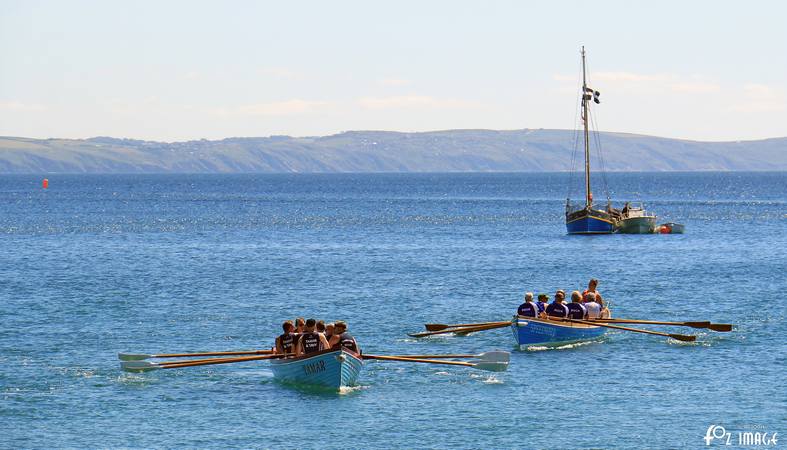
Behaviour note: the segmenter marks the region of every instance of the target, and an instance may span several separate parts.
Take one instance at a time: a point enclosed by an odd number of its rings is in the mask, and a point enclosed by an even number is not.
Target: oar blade
[[[502,372],[507,370],[509,363],[507,362],[489,362],[484,361],[472,364],[472,367],[476,369],[495,372]]]
[[[685,322],[684,325],[694,328],[700,328],[705,329],[710,327],[711,323],[708,321],[702,321],[700,322]]]
[[[487,363],[503,363],[508,364],[510,360],[510,352],[502,351],[490,351],[477,355],[474,359],[480,362]]]
[[[135,361],[121,361],[121,367],[124,371],[133,372],[143,372],[153,370],[161,369],[163,367],[159,364],[154,362],[137,360]]]
[[[708,329],[719,332],[731,332],[733,328],[733,324],[717,324],[711,323],[708,327]]]
[[[119,353],[118,356],[119,360],[126,361],[134,361],[143,360],[154,357],[154,355],[145,354],[127,353]]]
[[[669,337],[678,340],[686,342],[693,342],[696,340],[696,336],[692,335],[671,334],[669,334]]]
[[[449,325],[443,324],[425,324],[425,327],[427,331],[440,331],[449,328]]]

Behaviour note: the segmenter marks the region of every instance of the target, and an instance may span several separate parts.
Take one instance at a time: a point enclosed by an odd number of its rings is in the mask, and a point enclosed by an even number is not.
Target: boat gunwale
[[[315,357],[327,355],[333,353],[346,354],[356,359],[363,364],[363,359],[362,355],[346,348],[339,348],[337,349],[327,349],[305,355],[294,357],[289,357],[273,359],[270,360],[271,364],[280,365],[303,362]]]
[[[543,319],[516,315],[512,321],[512,325],[519,327],[524,326],[519,324],[522,321],[530,321],[553,326],[566,328],[579,329],[591,329],[606,328],[601,326],[572,322],[564,322],[553,319]]]

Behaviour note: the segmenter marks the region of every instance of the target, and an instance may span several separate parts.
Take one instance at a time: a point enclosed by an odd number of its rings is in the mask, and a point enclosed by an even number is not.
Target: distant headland
[[[38,139],[15,137],[0,137],[0,173],[322,173],[363,172],[535,172],[568,170],[575,144],[575,131],[546,129],[500,130],[454,130],[423,132],[351,131],[323,137],[297,137],[283,136],[232,138],[217,140],[201,140],[171,143],[106,137],[83,139]],[[750,141],[722,142],[703,142],[610,132],[602,132],[604,167],[608,171],[787,171],[787,137]]]

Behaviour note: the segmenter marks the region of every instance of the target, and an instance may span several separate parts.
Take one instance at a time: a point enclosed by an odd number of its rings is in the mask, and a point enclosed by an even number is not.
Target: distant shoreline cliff
[[[171,143],[102,137],[79,140],[0,137],[0,174],[23,173],[330,173],[353,172],[517,172],[570,171],[574,142],[574,130],[526,129],[505,131],[485,130],[455,130],[413,133],[377,131],[352,131],[324,137],[302,137],[274,136],[262,138],[230,138],[214,141],[203,140]],[[703,142],[606,132],[601,134],[605,170],[610,171],[787,171],[787,138],[732,142]]]

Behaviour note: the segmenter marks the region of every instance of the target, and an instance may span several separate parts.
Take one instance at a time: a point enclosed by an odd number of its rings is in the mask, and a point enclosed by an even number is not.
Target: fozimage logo
[[[778,441],[778,432],[770,433],[766,431],[744,431],[728,432],[723,425],[709,425],[704,439],[706,446],[710,446],[711,444],[741,447],[772,446],[776,446]],[[755,430],[763,430],[764,427],[756,425],[744,427]]]

